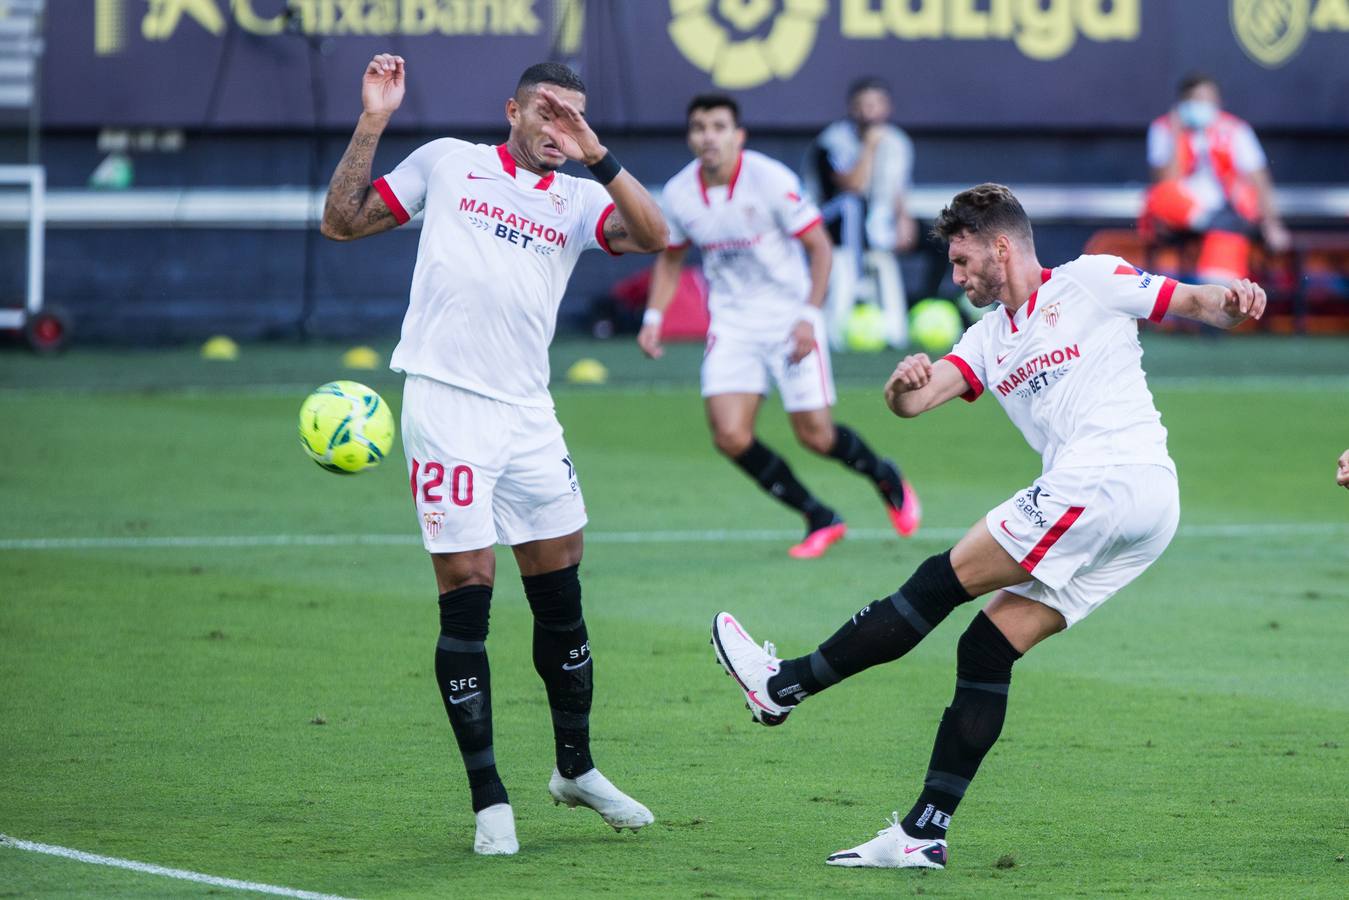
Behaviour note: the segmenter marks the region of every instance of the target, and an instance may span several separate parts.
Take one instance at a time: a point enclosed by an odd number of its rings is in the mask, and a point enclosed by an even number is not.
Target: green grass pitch
[[[1349,443],[1349,345],[1335,341],[1148,337],[1146,362],[1182,479],[1183,528],[1162,561],[1081,625],[1039,647],[1017,665],[1006,728],[953,822],[950,868],[927,873],[829,869],[823,857],[865,839],[913,801],[954,675],[954,642],[976,607],[962,608],[909,657],[858,677],[807,704],[781,729],[754,727],[706,642],[711,615],[725,607],[786,654],[804,653],[865,602],[893,591],[920,561],[1037,473],[1039,463],[991,400],[952,405],[914,422],[890,418],[878,395],[893,356],[840,357],[838,417],[902,463],[926,503],[925,530],[909,542],[886,536],[883,509],[863,481],[792,446],[777,400],[766,402],[761,433],[856,530],[821,561],[792,562],[784,552],[799,524],[711,450],[696,390],[697,348],[648,364],[628,341],[555,347],[555,372],[579,356],[600,356],[614,374],[608,387],[558,389],[557,402],[592,517],[582,579],[597,668],[593,750],[602,771],[653,809],[657,824],[638,834],[614,834],[590,811],[554,808],[546,793],[552,746],[542,687],[530,665],[528,613],[510,554],[501,556],[491,635],[497,756],[516,811],[522,852],[515,858],[476,859],[462,772],[430,665],[437,628],[434,581],[415,534],[400,446],[381,469],[348,479],[321,472],[298,448],[293,419],[307,388],[338,376],[368,381],[398,407],[396,376],[342,371],[337,347],[246,347],[239,363],[203,363],[191,352],[77,351],[54,361],[0,353],[0,421],[6,423],[0,499],[0,834],[218,876],[354,897],[1098,896],[1349,896],[1349,493],[1333,485],[1334,460]],[[0,848],[0,897],[198,897],[220,889]]]

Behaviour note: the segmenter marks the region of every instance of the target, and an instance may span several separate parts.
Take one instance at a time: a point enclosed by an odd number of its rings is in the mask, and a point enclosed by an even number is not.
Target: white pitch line
[[[174,869],[142,862],[99,855],[64,847],[27,841],[0,834],[0,848],[9,848],[66,858],[86,863],[113,867],[153,875],[200,883],[218,887],[310,900],[351,900],[340,896],[226,878],[186,870]]]
[[[410,534],[353,534],[331,535],[282,534],[266,535],[75,537],[22,538],[0,539],[0,551],[139,549],[210,549],[373,545],[414,546],[420,544],[419,537]],[[716,543],[746,543],[794,540],[801,536],[797,530],[723,530],[662,530],[615,532],[595,531],[586,533],[585,539],[588,544]],[[1320,522],[1316,523],[1248,523],[1182,526],[1176,536],[1183,539],[1256,538],[1338,535],[1349,532],[1349,522]],[[848,538],[866,541],[887,541],[895,539],[894,533],[886,529],[853,528],[848,531]],[[918,537],[940,541],[954,541],[964,535],[968,528],[923,528]]]

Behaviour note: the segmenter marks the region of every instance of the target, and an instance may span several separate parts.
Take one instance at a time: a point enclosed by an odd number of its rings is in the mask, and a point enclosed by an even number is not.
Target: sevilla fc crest
[[[445,517],[445,512],[438,510],[431,510],[423,513],[424,527],[428,537],[433,540],[438,537],[441,531]]]
[[[1060,302],[1058,302],[1045,306],[1042,311],[1042,316],[1044,320],[1049,327],[1054,327],[1057,323],[1059,318],[1060,306]]]
[[[548,195],[555,211],[559,215],[564,214],[567,208],[567,203],[565,199],[558,194],[550,191]]]

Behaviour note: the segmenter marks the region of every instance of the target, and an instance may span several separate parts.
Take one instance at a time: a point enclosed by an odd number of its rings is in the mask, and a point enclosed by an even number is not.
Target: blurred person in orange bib
[[[1195,274],[1202,281],[1223,282],[1248,276],[1251,240],[1258,234],[1270,250],[1278,252],[1289,247],[1289,234],[1277,212],[1266,156],[1250,124],[1222,109],[1218,84],[1209,76],[1193,72],[1180,82],[1175,106],[1150,124],[1147,149],[1153,184],[1146,198],[1139,229],[1150,238],[1162,233],[1196,233],[1203,236]]]

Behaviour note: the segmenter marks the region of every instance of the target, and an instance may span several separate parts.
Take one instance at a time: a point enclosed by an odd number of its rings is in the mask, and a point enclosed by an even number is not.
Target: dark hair
[[[734,122],[737,128],[740,124],[740,110],[737,102],[730,95],[718,93],[708,93],[694,96],[689,102],[686,112],[686,122],[695,111],[724,108],[730,110]]]
[[[1001,233],[1028,240],[1034,239],[1031,224],[1022,206],[1009,188],[999,184],[985,183],[959,193],[938,216],[931,231],[935,238],[948,242],[962,233],[985,235],[989,240]]]
[[[887,82],[877,76],[865,76],[855,80],[849,84],[847,91],[847,99],[850,103],[858,94],[871,90],[877,90],[891,97],[891,91]]]
[[[1217,88],[1217,82],[1215,78],[1201,71],[1191,71],[1180,80],[1177,86],[1177,96],[1183,98],[1199,86],[1207,84]]]
[[[566,65],[554,62],[545,62],[532,65],[522,73],[516,87],[515,94],[517,98],[526,90],[540,84],[548,84],[586,94],[586,86],[577,73]]]

